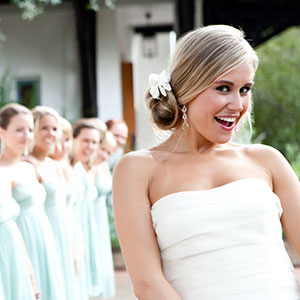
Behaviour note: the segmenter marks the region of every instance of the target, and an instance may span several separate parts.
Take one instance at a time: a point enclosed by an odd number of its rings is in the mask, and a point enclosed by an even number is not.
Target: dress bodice
[[[264,180],[248,178],[236,181],[213,189],[205,190],[180,192],[168,195],[158,200],[152,207],[151,214],[160,249],[164,273],[167,279],[175,288],[184,300],[237,300],[244,299],[275,300],[300,299],[299,286],[292,271],[293,267],[284,247],[280,219],[282,212],[280,200],[272,191],[268,184]]]
[[[56,207],[64,207],[65,202],[66,198],[66,191],[64,182],[60,181],[56,181],[58,182],[46,182],[42,183],[43,186],[45,190],[46,194],[45,208]]]
[[[72,184],[68,182],[64,182],[65,186],[66,202],[66,203],[68,207],[72,207],[77,203],[76,190],[75,190],[73,185]]]
[[[111,192],[112,188],[112,177],[110,173],[106,174],[105,175],[100,172],[102,171],[99,171],[95,179],[95,183],[98,193],[99,197],[101,195],[105,195],[105,196]]]
[[[15,219],[17,216],[20,210],[19,205],[14,201],[15,200],[11,198],[3,201],[0,201],[0,224],[12,219]]]
[[[85,201],[86,201],[91,204],[97,199],[98,195],[98,191],[95,184],[93,178],[89,175],[91,174],[86,173],[85,175],[84,173],[83,180],[85,188]]]
[[[43,187],[40,183],[36,182],[38,183],[22,184],[21,184],[15,187],[12,192],[13,197],[17,202],[19,205],[21,210],[19,214],[23,214],[31,210],[31,209],[42,208],[44,204],[46,196],[45,191]]]

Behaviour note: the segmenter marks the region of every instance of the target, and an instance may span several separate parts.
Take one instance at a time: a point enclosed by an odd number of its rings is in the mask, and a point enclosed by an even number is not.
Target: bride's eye
[[[248,87],[243,87],[240,89],[240,93],[243,94],[247,94],[250,90],[252,88]]]
[[[216,88],[218,91],[223,92],[229,92],[230,90],[228,86],[220,86]]]

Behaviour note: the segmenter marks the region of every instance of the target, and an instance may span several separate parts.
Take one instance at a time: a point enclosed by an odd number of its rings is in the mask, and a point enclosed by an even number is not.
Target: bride
[[[115,168],[113,189],[115,218],[122,251],[133,284],[136,297],[141,300],[277,300],[300,299],[300,290],[282,240],[282,227],[295,251],[300,255],[300,185],[298,179],[287,161],[277,150],[265,145],[241,145],[231,142],[233,136],[251,115],[251,91],[258,62],[256,53],[244,38],[241,31],[227,25],[212,25],[190,32],[179,41],[170,66],[170,73],[151,74],[149,78],[150,86],[146,98],[155,125],[163,130],[172,130],[171,136],[163,143],[150,149],[133,152],[124,156]]]

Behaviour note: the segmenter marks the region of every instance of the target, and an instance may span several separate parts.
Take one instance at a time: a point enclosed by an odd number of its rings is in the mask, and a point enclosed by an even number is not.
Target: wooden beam
[[[75,8],[76,28],[78,45],[80,64],[81,81],[82,109],[82,115],[85,117],[98,117],[97,104],[96,73],[96,12],[92,10],[87,10],[89,0],[73,0],[74,10]]]
[[[195,28],[194,13],[195,15],[195,5],[194,0],[176,0],[176,27],[177,37],[179,37],[183,34]]]

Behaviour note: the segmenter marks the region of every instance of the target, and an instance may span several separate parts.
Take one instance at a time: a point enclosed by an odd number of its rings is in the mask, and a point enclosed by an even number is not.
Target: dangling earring
[[[184,104],[181,110],[183,114],[182,115],[183,122],[182,127],[183,130],[185,131],[189,129],[189,124],[187,120],[187,116],[186,111],[187,113],[187,108]]]

